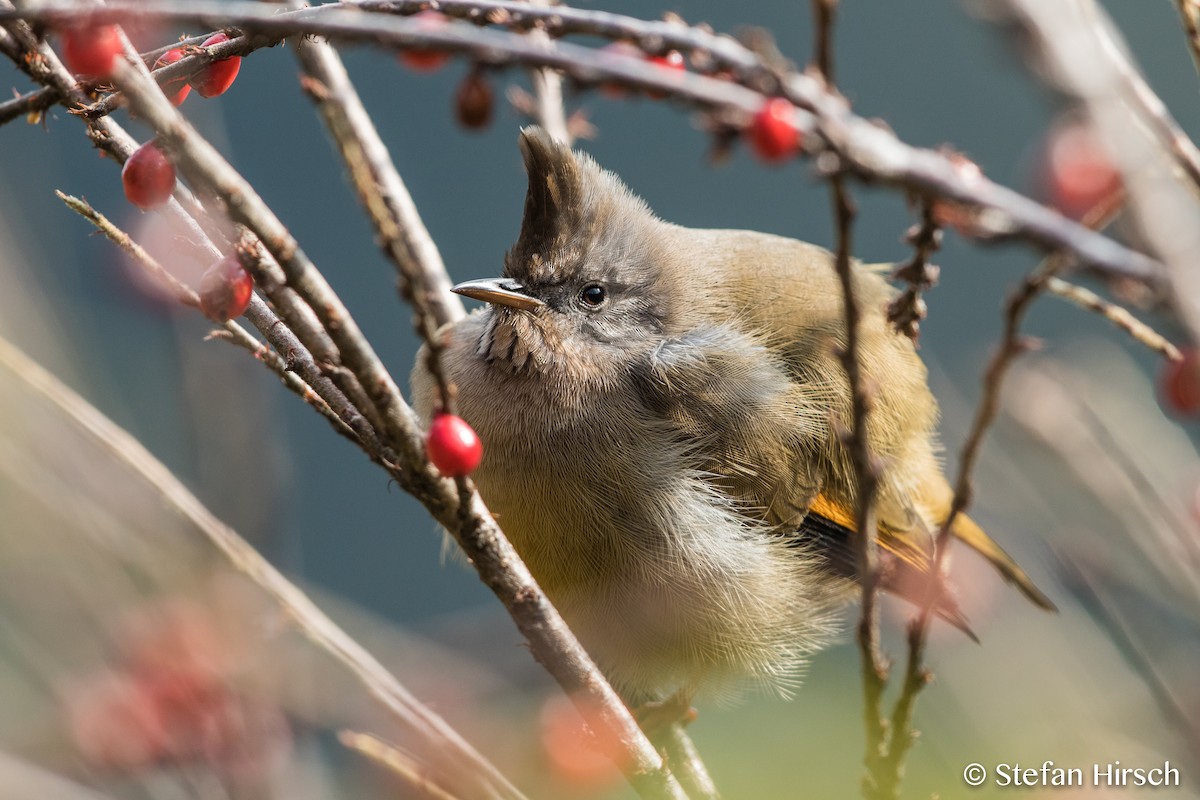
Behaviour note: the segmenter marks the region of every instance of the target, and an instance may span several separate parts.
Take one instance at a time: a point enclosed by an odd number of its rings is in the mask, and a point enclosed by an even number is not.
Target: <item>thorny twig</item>
[[[909,230],[905,237],[914,250],[912,258],[899,266],[892,272],[891,279],[905,283],[906,287],[887,307],[887,319],[898,331],[918,345],[920,334],[920,322],[926,317],[927,309],[922,294],[938,282],[940,269],[930,261],[933,253],[941,247],[942,231],[935,217],[933,201],[923,198],[920,204],[921,222]]]
[[[869,432],[870,398],[861,359],[860,343],[862,308],[855,287],[852,234],[856,209],[846,188],[844,174],[836,170],[829,178],[836,232],[835,267],[842,295],[845,345],[840,354],[849,389],[851,409],[851,427],[844,435],[855,473],[858,575],[861,586],[861,611],[857,631],[864,699],[864,720],[866,739],[865,771],[862,782],[864,793],[871,798],[878,789],[878,763],[884,752],[887,727],[881,712],[881,701],[890,668],[879,647],[879,614],[877,602],[881,576],[878,552],[878,536],[874,503],[878,481],[878,469],[871,454]],[[837,0],[813,0],[816,23],[816,66],[832,91],[833,26]]]

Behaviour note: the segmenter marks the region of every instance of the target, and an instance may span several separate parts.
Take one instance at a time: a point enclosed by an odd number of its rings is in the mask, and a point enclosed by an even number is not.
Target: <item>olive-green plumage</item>
[[[475,478],[480,492],[548,595],[611,680],[632,700],[652,699],[673,691],[719,690],[747,677],[781,688],[794,681],[806,655],[830,640],[833,612],[848,598],[850,584],[815,547],[797,546],[797,534],[810,508],[854,509],[854,471],[838,433],[851,427],[848,386],[836,354],[844,339],[841,293],[828,251],[791,239],[744,231],[688,229],[660,221],[612,174],[531,127],[520,138],[530,183],[520,237],[505,259],[504,280],[466,284],[460,291],[491,303],[447,330],[443,367],[458,389],[459,412],[480,433],[486,452]],[[887,324],[883,310],[893,291],[876,271],[858,266],[854,277],[865,312],[860,352],[873,402],[868,428],[872,452],[882,465],[877,509],[885,547],[920,561],[949,508],[951,493],[940,469],[935,431],[937,408],[913,344]],[[1047,603],[1021,570],[968,519],[955,528],[1035,600]],[[417,409],[427,417],[433,407],[433,386],[420,357],[413,381]]]

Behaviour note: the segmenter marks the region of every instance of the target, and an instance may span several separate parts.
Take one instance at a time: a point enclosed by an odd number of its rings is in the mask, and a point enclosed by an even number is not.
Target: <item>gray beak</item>
[[[453,287],[452,291],[461,295],[493,304],[528,311],[533,311],[546,306],[543,301],[524,293],[524,287],[516,281],[505,278],[475,280],[464,282]]]

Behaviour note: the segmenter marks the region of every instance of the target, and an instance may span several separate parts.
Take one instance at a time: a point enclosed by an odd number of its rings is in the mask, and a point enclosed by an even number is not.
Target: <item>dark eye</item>
[[[597,308],[603,304],[607,298],[607,290],[603,285],[594,283],[586,286],[580,291],[579,297],[584,306],[592,308]]]

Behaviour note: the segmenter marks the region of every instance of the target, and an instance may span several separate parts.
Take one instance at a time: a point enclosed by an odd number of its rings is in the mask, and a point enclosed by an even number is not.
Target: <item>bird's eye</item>
[[[579,297],[584,306],[591,308],[597,308],[601,306],[607,298],[607,290],[603,285],[594,283],[586,286],[580,292]]]

